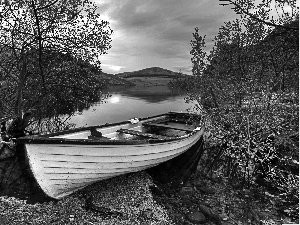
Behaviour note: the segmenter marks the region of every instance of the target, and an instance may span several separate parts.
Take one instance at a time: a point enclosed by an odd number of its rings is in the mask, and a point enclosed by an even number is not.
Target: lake
[[[70,122],[76,124],[76,127],[99,125],[107,123],[119,122],[133,118],[137,118],[146,117],[171,111],[186,111],[190,105],[185,102],[183,93],[178,90],[174,90],[166,86],[128,86],[130,87],[122,86],[111,87],[108,91],[111,95],[104,103],[93,104],[89,109],[77,114],[71,118]]]

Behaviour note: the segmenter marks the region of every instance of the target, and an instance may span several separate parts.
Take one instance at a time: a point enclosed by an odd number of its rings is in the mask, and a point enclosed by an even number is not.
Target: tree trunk
[[[19,81],[17,88],[17,94],[16,99],[15,108],[14,112],[17,117],[22,117],[22,108],[23,96],[23,92],[25,85],[26,80],[27,66],[27,62],[24,56],[23,56],[21,60],[21,67],[22,67],[20,72]]]
[[[213,87],[210,87],[210,91],[213,98],[214,104],[216,108],[219,108],[219,106],[217,102],[216,97],[212,88]]]

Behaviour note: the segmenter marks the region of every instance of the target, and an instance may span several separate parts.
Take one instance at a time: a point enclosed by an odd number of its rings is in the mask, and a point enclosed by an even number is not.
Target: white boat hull
[[[142,130],[144,122],[165,118],[167,116],[160,116],[145,119],[141,122],[135,124],[127,123],[120,123],[112,125],[97,126],[97,130],[103,133],[104,140],[89,140],[90,130],[86,128],[79,129],[73,132],[60,132],[57,134],[32,137],[25,137],[18,140],[24,145],[31,170],[38,184],[45,193],[52,198],[59,199],[95,182],[128,173],[144,170],[167,161],[185,152],[198,142],[203,135],[204,128],[193,129],[187,125],[181,125],[190,128],[189,132],[178,137],[167,138],[163,140],[139,141],[125,139],[122,141],[116,139],[120,133],[118,129],[132,129],[138,132]],[[167,126],[163,124],[160,126]]]
[[[59,199],[77,190],[97,181],[128,173],[140,171],[152,167],[169,160],[181,154],[187,150],[201,138],[200,132],[199,134],[186,139],[181,139],[176,142],[138,145],[106,145],[102,146],[96,145],[83,145],[53,144],[49,145],[45,144],[26,144],[26,149],[31,169],[38,183],[44,192],[49,196],[53,198]]]

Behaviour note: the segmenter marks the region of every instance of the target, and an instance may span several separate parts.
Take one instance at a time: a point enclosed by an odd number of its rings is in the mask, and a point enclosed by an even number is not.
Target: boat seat
[[[109,138],[103,136],[99,137],[94,136],[90,135],[89,137],[88,135],[88,139],[93,140],[108,140]]]
[[[94,127],[91,127],[90,129],[91,135],[87,137],[89,138],[87,139],[98,140],[106,140],[110,138],[108,138],[103,136],[101,132],[100,131],[96,131],[98,130]]]
[[[96,137],[102,137],[102,133],[98,131],[97,130],[95,127],[92,127],[90,128],[91,136]]]
[[[117,130],[117,132],[122,133],[133,135],[144,137],[146,137],[156,139],[173,139],[173,137],[171,137],[160,135],[153,134],[147,133],[142,132],[133,130],[123,129],[119,129],[121,130]]]
[[[142,125],[146,127],[150,127],[150,128],[152,127],[171,129],[183,131],[190,132],[194,131],[192,129],[188,129],[184,128],[176,127],[168,125],[155,123],[143,123]]]

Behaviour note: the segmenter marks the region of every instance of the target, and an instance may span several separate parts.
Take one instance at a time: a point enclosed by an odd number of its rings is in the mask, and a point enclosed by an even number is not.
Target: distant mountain
[[[109,81],[107,82],[111,85],[125,85],[134,86],[135,84],[131,82],[116,75],[106,73],[102,72],[101,75],[105,79]]]
[[[148,68],[136,71],[130,72],[126,72],[115,74],[116,76],[124,78],[134,77],[147,76],[159,76],[172,77],[179,76],[180,74],[176,72],[158,67],[150,67],[152,68]]]
[[[112,85],[117,85],[138,86],[148,87],[153,86],[165,86],[169,84],[172,80],[178,76],[181,76],[181,74],[165,69],[158,67],[150,67],[152,68],[148,68],[136,71],[119,73],[114,75],[112,74],[103,73],[101,74],[104,79],[107,79],[109,84]]]

